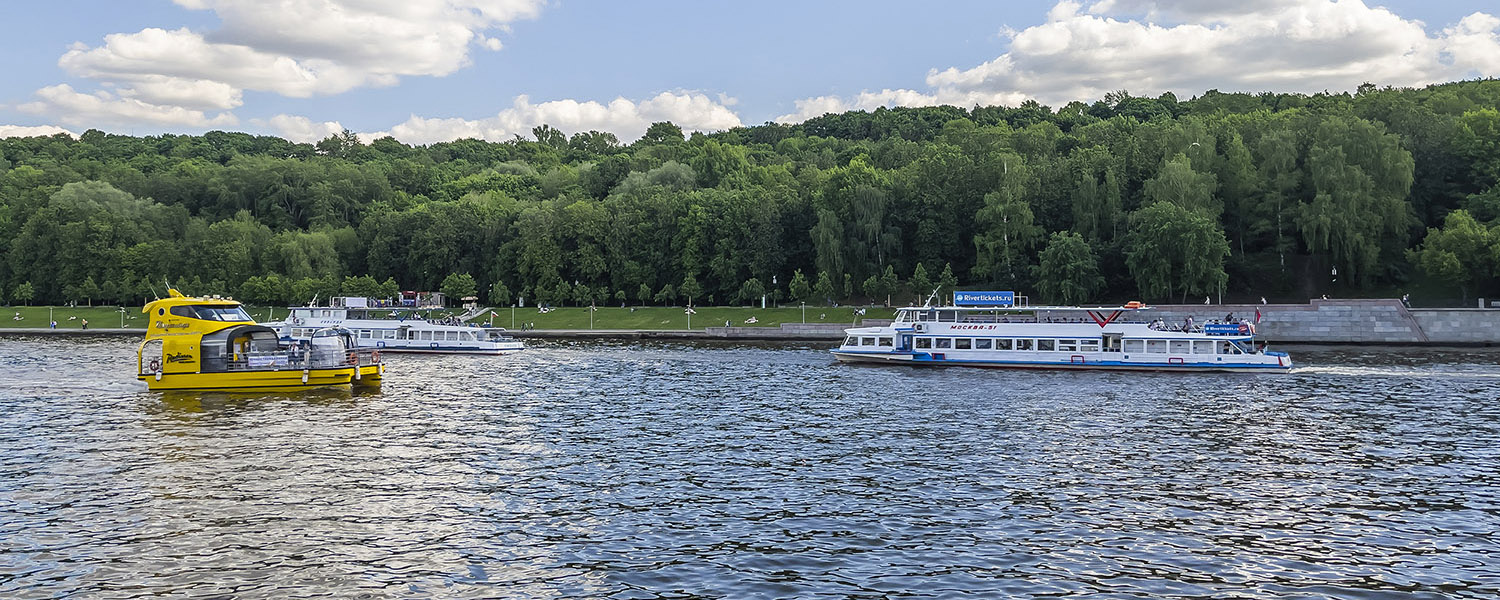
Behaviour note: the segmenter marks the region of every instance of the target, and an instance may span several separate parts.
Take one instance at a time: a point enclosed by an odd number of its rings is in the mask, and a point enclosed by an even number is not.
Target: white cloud
[[[1404,19],[1382,7],[1369,7],[1360,0],[1246,0],[1238,3],[1209,0],[1104,0],[1087,4],[1065,0],[1054,5],[1045,23],[1008,34],[1012,43],[1007,53],[975,67],[932,70],[927,77],[928,91],[885,90],[849,98],[819,97],[796,102],[797,111],[777,118],[780,122],[796,122],[836,109],[943,104],[1016,104],[1026,97],[1057,106],[1074,100],[1091,101],[1122,88],[1149,97],[1168,91],[1187,97],[1208,90],[1310,92],[1353,89],[1367,81],[1378,85],[1417,86],[1475,75],[1500,75],[1500,20],[1483,12],[1471,15],[1457,25],[1430,36],[1422,22]]]
[[[239,122],[231,113],[223,112],[210,117],[204,111],[175,106],[153,104],[130,98],[122,98],[104,91],[89,94],[78,92],[65,83],[40,89],[36,93],[40,101],[18,106],[23,111],[38,114],[56,114],[59,121],[79,127],[128,126],[143,124],[203,128],[235,126]]]
[[[1456,26],[1443,30],[1447,41],[1447,49],[1457,67],[1471,69],[1479,73],[1491,76],[1500,75],[1500,18],[1488,14],[1476,12],[1464,18]]]
[[[243,103],[241,90],[220,82],[197,79],[185,79],[163,76],[148,76],[118,90],[119,95],[154,104],[178,106],[186,108],[209,110],[228,110],[238,107]]]
[[[362,134],[361,138],[389,135],[409,144],[428,144],[470,137],[500,142],[516,135],[528,136],[536,125],[547,124],[569,133],[591,130],[608,131],[627,143],[639,138],[653,121],[671,121],[686,130],[697,131],[721,130],[741,126],[740,118],[722,100],[716,101],[703,94],[663,92],[655,97],[640,101],[617,98],[607,104],[569,99],[532,104],[527,96],[518,96],[510,107],[489,118],[473,120],[458,118],[427,118],[415,115],[387,131]]]
[[[59,65],[75,75],[110,81],[134,82],[167,79],[184,79],[214,83],[232,89],[263,90],[294,97],[339,93],[361,85],[395,83],[389,75],[357,70],[323,59],[296,59],[288,56],[265,53],[248,46],[210,43],[199,34],[184,28],[170,31],[149,28],[134,34],[112,34],[105,37],[106,44],[97,48],[74,47],[60,58]]]
[[[345,129],[338,121],[315,122],[305,117],[281,114],[265,120],[254,119],[250,122],[255,125],[268,128],[276,132],[279,136],[291,141],[301,143],[315,143],[333,135],[339,134]]]
[[[134,113],[153,115],[151,123],[191,124],[194,112],[235,109],[242,104],[243,90],[265,91],[291,97],[338,94],[358,87],[389,86],[408,76],[443,76],[469,65],[471,48],[499,50],[503,44],[490,34],[505,31],[510,22],[539,16],[544,0],[176,0],[185,9],[213,11],[222,25],[214,31],[148,28],[136,32],[108,34],[100,46],[75,44],[57,62],[72,75],[96,80],[117,94],[94,95],[116,107],[102,112],[118,116]],[[49,105],[52,87],[37,91],[43,101],[29,105],[34,110],[62,116],[68,105]],[[127,100],[161,109],[153,110],[131,105]]]
[[[59,133],[63,133],[75,138],[78,136],[75,133],[66,129],[52,125],[32,126],[0,125],[0,138],[23,137],[50,136]]]

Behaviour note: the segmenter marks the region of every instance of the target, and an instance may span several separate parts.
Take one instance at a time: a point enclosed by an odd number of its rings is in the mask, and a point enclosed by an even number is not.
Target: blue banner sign
[[[1011,291],[954,291],[954,306],[1002,306],[1009,307],[1015,305],[1015,292]]]
[[[1248,333],[1248,327],[1240,324],[1209,324],[1204,326],[1204,333],[1211,335],[1238,335],[1242,333]]]

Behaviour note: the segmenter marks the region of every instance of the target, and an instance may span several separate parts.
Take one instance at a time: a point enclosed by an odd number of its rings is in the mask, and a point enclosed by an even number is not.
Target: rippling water
[[[388,381],[381,392],[249,395],[149,393],[129,378],[135,339],[0,339],[0,598],[209,596],[267,598],[316,596],[589,598],[986,597],[1092,594],[1109,597],[1496,597],[1500,588],[1500,353],[1483,350],[1380,352],[1306,349],[1293,353],[1303,368],[1284,376],[923,370],[835,365],[821,345],[539,343],[522,355],[501,358],[390,356]]]

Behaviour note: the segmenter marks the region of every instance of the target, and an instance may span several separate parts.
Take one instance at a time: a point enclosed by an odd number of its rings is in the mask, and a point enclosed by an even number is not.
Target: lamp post
[[[799,302],[801,308],[802,316],[802,323],[806,324],[805,307],[805,301]]]

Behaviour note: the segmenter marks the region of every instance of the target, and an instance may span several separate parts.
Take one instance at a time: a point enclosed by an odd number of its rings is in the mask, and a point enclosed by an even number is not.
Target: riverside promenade
[[[1403,346],[1439,346],[1443,345],[1500,346],[1500,308],[1408,308],[1397,299],[1315,299],[1303,304],[1220,304],[1158,305],[1134,315],[1137,319],[1162,319],[1170,323],[1181,322],[1190,317],[1197,323],[1229,316],[1254,320],[1257,309],[1262,314],[1257,333],[1268,341],[1279,343],[1334,344],[1367,344]],[[784,323],[776,327],[710,327],[699,329],[560,329],[509,330],[514,337],[526,339],[679,339],[765,341],[829,341],[842,339],[849,322],[823,323]],[[140,328],[57,328],[0,328],[0,336],[13,335],[143,335]],[[862,319],[860,326],[888,325],[890,319]],[[1052,317],[1044,310],[1039,317]]]

